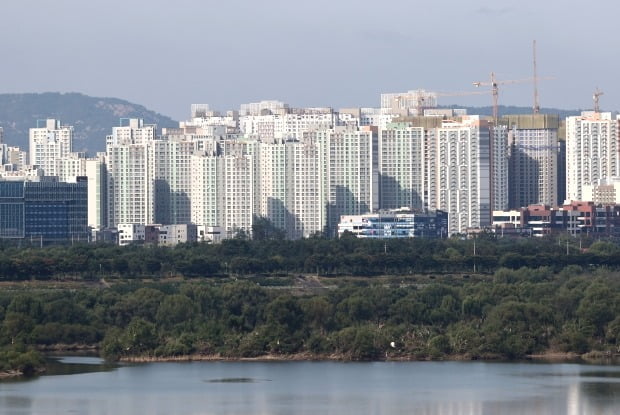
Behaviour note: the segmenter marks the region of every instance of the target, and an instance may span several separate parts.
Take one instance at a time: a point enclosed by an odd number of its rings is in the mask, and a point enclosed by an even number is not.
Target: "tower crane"
[[[540,110],[539,102],[538,89],[537,65],[536,58],[536,40],[533,40],[533,74],[534,92],[534,96],[533,113],[538,114]]]
[[[494,72],[491,72],[489,81],[485,81],[473,82],[474,87],[487,86],[491,87],[490,91],[493,97],[493,118],[496,122],[498,118],[498,105],[499,85],[517,84],[518,83],[534,82],[538,80],[547,79],[554,79],[549,77],[537,77],[527,78],[512,80],[497,80]]]
[[[604,94],[603,91],[599,90],[599,88],[597,87],[593,94],[594,106],[594,111],[597,113],[601,112],[600,111],[599,101],[599,97]]]

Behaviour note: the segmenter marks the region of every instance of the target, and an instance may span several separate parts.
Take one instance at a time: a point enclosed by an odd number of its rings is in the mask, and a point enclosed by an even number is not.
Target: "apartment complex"
[[[20,166],[23,153],[2,145],[3,179],[8,180],[37,180],[51,172],[62,182],[75,182],[78,177],[88,176],[88,226],[99,229],[131,224],[197,225],[204,236],[213,230],[214,239],[250,234],[256,217],[265,218],[292,239],[323,233],[334,237],[342,216],[363,215],[383,209],[407,208],[417,212],[447,212],[447,236],[491,226],[491,212],[533,205],[555,205],[558,191],[558,118],[546,115],[505,116],[497,125],[490,120],[458,110],[430,108],[436,105],[436,94],[421,90],[382,95],[381,108],[352,108],[336,111],[330,108],[293,108],[280,101],[264,101],[243,105],[239,110],[220,114],[205,104],[192,105],[190,120],[181,122],[179,127],[161,130],[138,119],[122,119],[106,139],[106,152],[92,159],[71,151],[72,127],[47,119],[44,127],[31,129],[31,160],[40,164]],[[567,193],[573,199],[590,199],[605,202],[615,198],[613,179],[617,174],[617,121],[608,113],[587,113],[567,119]]]
[[[572,116],[567,118],[566,123],[566,200],[584,200],[583,186],[595,185],[603,180],[618,176],[618,152],[620,148],[618,144],[618,118],[613,118],[611,113],[584,112],[579,116]]]

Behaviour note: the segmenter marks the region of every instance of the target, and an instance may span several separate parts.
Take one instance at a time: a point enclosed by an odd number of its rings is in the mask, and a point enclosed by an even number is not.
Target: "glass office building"
[[[87,242],[89,234],[87,212],[87,179],[78,178],[77,183],[69,183],[53,181],[28,182],[20,181],[0,181],[0,238],[23,239],[36,240],[45,243]]]

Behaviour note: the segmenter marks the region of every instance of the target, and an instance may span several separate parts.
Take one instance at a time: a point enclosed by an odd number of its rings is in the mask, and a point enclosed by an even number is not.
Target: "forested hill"
[[[147,124],[155,124],[159,127],[174,127],[179,124],[170,118],[152,111],[140,105],[115,98],[90,97],[79,93],[25,93],[23,94],[0,94],[0,125],[4,130],[4,142],[13,146],[18,146],[27,151],[28,147],[28,136],[29,128],[36,127],[38,119],[54,118],[60,120],[64,124],[74,126],[74,151],[85,151],[92,155],[98,151],[105,151],[105,137],[111,133],[112,127],[119,125],[119,118],[142,118]]]

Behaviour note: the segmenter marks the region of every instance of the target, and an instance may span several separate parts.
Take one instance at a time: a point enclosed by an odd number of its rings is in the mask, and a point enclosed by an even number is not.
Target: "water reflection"
[[[32,381],[0,384],[0,413],[12,415],[74,413],[89,415],[112,414],[199,414],[220,415],[257,414],[272,415],[297,414],[385,414],[458,415],[593,414],[608,415],[620,413],[620,368],[615,366],[593,366],[574,364],[489,363],[481,362],[416,362],[362,363],[318,362],[219,362],[161,363],[118,367],[114,371],[102,361],[64,360],[64,364],[73,368],[98,367],[108,371],[87,371],[71,376],[43,376]]]
[[[49,356],[47,360],[47,366],[44,375],[49,376],[72,375],[84,373],[93,373],[113,370],[119,367],[119,364],[107,362],[105,360],[94,356]]]

